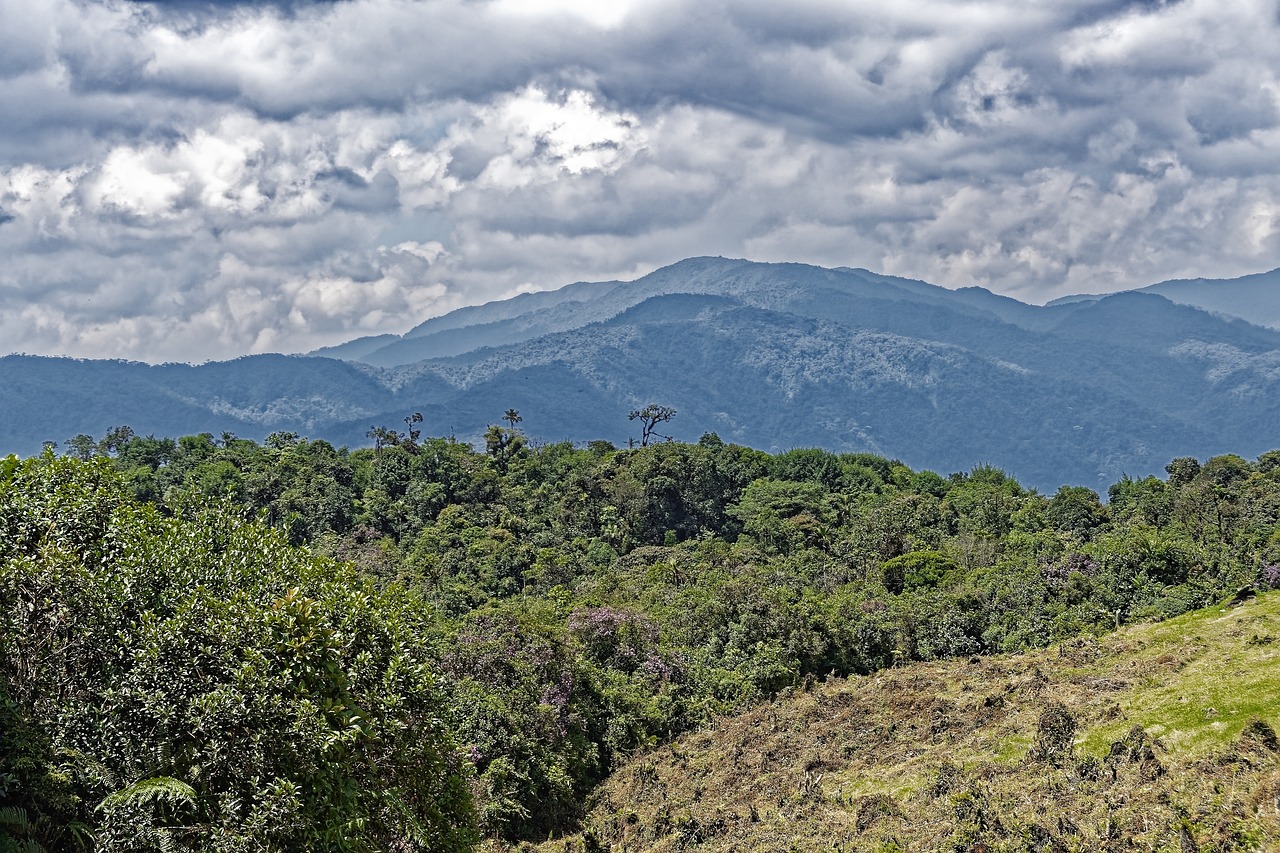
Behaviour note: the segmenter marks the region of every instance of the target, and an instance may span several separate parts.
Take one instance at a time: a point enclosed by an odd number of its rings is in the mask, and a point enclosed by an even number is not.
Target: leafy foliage
[[[89,459],[45,457],[0,463],[0,556],[3,614],[4,772],[27,815],[26,836],[66,846],[56,828],[78,821],[104,846],[201,845],[378,849],[388,844],[465,848],[478,830],[507,840],[540,839],[575,828],[594,785],[627,758],[709,721],[830,675],[868,673],[900,663],[1026,649],[1139,621],[1165,619],[1250,588],[1280,586],[1280,465],[1231,456],[1171,462],[1169,479],[1121,480],[1108,490],[1108,505],[1088,488],[1066,487],[1046,498],[990,465],[944,477],[885,458],[801,448],[773,456],[706,436],[696,444],[663,441],[638,449],[530,442],[513,409],[479,452],[454,439],[413,436],[354,451],[280,432],[262,445],[228,435],[158,439],[120,430]]]
[[[350,569],[290,547],[281,533],[248,521],[228,505],[175,506],[171,515],[137,502],[106,460],[84,463],[44,456],[15,466],[0,491],[0,680],[8,711],[24,723],[5,744],[8,796],[25,810],[35,836],[49,849],[73,849],[78,824],[96,848],[113,850],[384,849],[463,850],[472,842],[472,813],[463,762],[452,749],[425,640],[432,635],[423,604],[401,589],[376,587]]]

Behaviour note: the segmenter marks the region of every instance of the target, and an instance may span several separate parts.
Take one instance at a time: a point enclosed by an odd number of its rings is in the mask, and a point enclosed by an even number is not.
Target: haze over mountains
[[[1189,305],[1273,328],[1280,328],[1280,269],[1226,280],[1200,279],[1173,280],[1150,285],[1133,291],[1163,296],[1176,303]],[[1063,297],[1048,303],[1054,305],[1083,301],[1096,301],[1105,295],[1078,295]]]
[[[678,409],[669,431],[678,439],[693,440],[711,430],[725,440],[772,450],[806,446],[881,454],[945,473],[989,462],[1046,491],[1068,482],[1095,486],[1159,471],[1175,455],[1256,454],[1280,446],[1274,427],[1280,410],[1280,331],[1224,315],[1231,306],[1265,323],[1280,319],[1280,299],[1269,296],[1280,272],[1226,282],[1168,282],[1139,291],[1033,306],[977,288],[954,290],[859,270],[694,257],[630,282],[588,282],[460,310],[429,320],[402,336],[364,338],[302,357],[256,356],[195,367],[13,356],[0,360],[0,452],[34,453],[42,443],[128,424],[143,435],[230,431],[250,438],[285,429],[336,443],[365,444],[371,426],[398,427],[407,413],[422,411],[427,432],[473,439],[511,407],[519,410],[529,435],[547,441],[607,439],[621,445],[639,433],[627,412],[652,401]],[[1171,301],[1204,303],[1214,313]]]

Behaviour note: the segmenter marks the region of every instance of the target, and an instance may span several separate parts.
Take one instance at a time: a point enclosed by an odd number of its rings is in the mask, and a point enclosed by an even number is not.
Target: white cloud
[[[610,0],[606,3],[599,0],[494,0],[493,4],[499,14],[526,18],[555,17],[567,14],[577,16],[601,27],[616,27],[626,19],[634,10],[643,5],[635,0]]]
[[[554,180],[564,176],[580,176],[586,173],[616,171],[621,162],[643,146],[643,135],[636,132],[636,116],[599,110],[589,93],[578,90],[561,93],[555,98],[537,87],[528,87],[490,107],[478,111],[477,123],[466,130],[467,136],[484,138],[500,152],[491,159],[478,178],[480,184],[508,188],[524,187],[536,181]]]
[[[271,349],[302,350],[362,334],[402,330],[449,308],[580,279],[631,277],[689,255],[716,254],[861,266],[953,285],[977,283],[1027,299],[1144,284],[1167,277],[1237,275],[1280,265],[1280,31],[1275,0],[1160,3],[925,0],[911,5],[817,0],[788,4],[718,0],[602,4],[568,0],[360,0],[331,4],[160,7],[130,2],[0,2],[0,74],[7,88],[0,115],[0,331],[13,350],[159,359],[203,359]]]

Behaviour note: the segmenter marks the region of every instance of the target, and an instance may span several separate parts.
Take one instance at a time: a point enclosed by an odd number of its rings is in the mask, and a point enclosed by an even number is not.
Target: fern
[[[172,833],[169,829],[160,827],[152,827],[145,830],[142,835],[147,841],[151,842],[160,853],[178,853],[180,848]]]
[[[383,802],[392,808],[401,821],[401,831],[405,833],[409,839],[419,844],[425,844],[430,834],[427,828],[405,801],[399,790],[395,788],[391,788],[384,791],[382,795]]]
[[[18,807],[2,807],[0,811],[0,853],[46,853],[45,848],[30,838],[23,839],[18,836],[27,836],[34,831],[26,811]]]
[[[0,833],[0,853],[47,853],[46,849],[34,840],[13,840]]]
[[[77,749],[67,747],[57,750],[57,755],[63,760],[60,765],[60,771],[82,778],[93,785],[97,785],[115,787],[120,781],[116,773],[110,768],[95,758]]]
[[[90,826],[80,821],[70,821],[66,827],[66,831],[79,849],[86,850],[91,850],[95,842],[92,830]]]
[[[175,806],[180,804],[194,805],[197,797],[196,792],[190,785],[172,777],[160,776],[141,780],[106,797],[98,806],[98,810],[112,810],[131,805],[146,806],[158,800]]]

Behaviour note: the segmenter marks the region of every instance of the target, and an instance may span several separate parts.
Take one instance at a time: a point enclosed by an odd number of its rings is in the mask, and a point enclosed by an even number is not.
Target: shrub
[[[1073,714],[1060,702],[1052,702],[1044,708],[1039,717],[1036,736],[1031,755],[1032,759],[1059,766],[1072,755],[1077,724]]]

